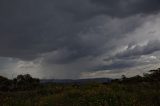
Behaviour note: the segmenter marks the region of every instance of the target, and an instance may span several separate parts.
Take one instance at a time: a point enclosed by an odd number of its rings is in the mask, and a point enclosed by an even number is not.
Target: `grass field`
[[[1,92],[0,95],[0,106],[160,106],[160,84],[158,83],[145,83],[127,84],[123,84],[117,83],[105,84],[91,83],[89,84],[80,85],[72,84],[65,85],[61,84],[48,84],[44,86],[42,86],[34,90],[30,91],[26,91],[6,92]]]

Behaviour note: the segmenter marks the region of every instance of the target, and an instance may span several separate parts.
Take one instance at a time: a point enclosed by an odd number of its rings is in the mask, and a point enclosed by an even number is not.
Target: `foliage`
[[[31,89],[29,90],[36,88],[39,84],[39,79],[35,78],[33,78],[28,74],[24,75],[19,75],[15,78],[12,80],[10,80],[4,77],[0,76],[0,90],[3,91],[8,91],[23,90],[27,90]]]
[[[160,68],[157,69],[148,71],[150,72],[148,73],[144,73],[143,76],[140,76],[138,75],[128,78],[124,75],[123,74],[121,79],[116,79],[112,80],[112,82],[127,83],[132,83],[147,82],[160,82]]]
[[[34,89],[30,86],[33,86],[38,83],[38,80],[33,78],[29,75],[21,75],[17,76],[13,81],[12,79],[12,84],[16,85],[18,87],[15,91],[9,92],[5,92],[1,91],[0,94],[0,105],[5,106],[160,106],[160,69],[155,69],[157,70],[151,70],[150,73],[144,74],[144,76],[139,76],[139,75],[129,78],[123,75],[121,79],[116,79],[114,80],[110,83],[101,83],[79,84],[81,85],[73,84],[53,84],[55,83],[49,84],[42,84],[35,89]],[[11,81],[7,79],[2,77],[0,77],[0,82]],[[32,89],[27,89],[31,87]]]

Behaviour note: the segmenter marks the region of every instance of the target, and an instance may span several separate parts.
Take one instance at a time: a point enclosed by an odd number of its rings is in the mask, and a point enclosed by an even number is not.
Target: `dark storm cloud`
[[[62,47],[72,40],[74,33],[78,31],[80,24],[79,26],[71,22],[72,17],[68,14],[60,11],[55,8],[55,1],[34,1],[28,0],[30,1],[25,1],[21,0],[23,1],[1,1],[0,12],[0,37],[1,35],[0,43],[1,41],[0,47],[1,51],[0,52],[1,56],[16,57],[24,59],[34,59],[39,53],[48,52]]]
[[[159,11],[160,9],[160,1],[158,0],[91,0],[93,3],[98,4],[104,7],[106,9],[103,12],[112,16],[123,17],[124,17],[137,14],[142,14],[155,13]]]
[[[84,57],[91,55],[92,56],[99,56],[104,50],[100,47],[105,43],[100,43],[102,39],[97,39],[100,40],[95,42],[100,44],[94,44],[95,41],[92,42],[92,44],[84,44],[78,34],[80,32],[89,24],[87,22],[91,19],[100,15],[113,16],[117,17],[133,15],[141,13],[153,13],[159,10],[160,4],[158,0],[137,0],[133,1],[131,0],[127,1],[121,0],[117,1],[113,0],[100,0],[102,1],[94,0],[86,0],[82,1],[78,0],[46,0],[48,1],[40,0],[26,0],[28,1],[22,0],[18,1],[18,0],[13,1],[5,0],[1,0],[0,3],[0,57],[11,57],[18,58],[26,60],[31,60],[36,58],[40,56],[47,56],[41,54],[46,54],[51,53],[55,51],[60,51],[62,52],[52,56],[60,57],[54,60],[54,62],[62,63],[76,60],[76,59]],[[112,33],[107,35],[103,42],[108,41],[113,37]],[[115,34],[114,38],[123,37],[120,35],[124,33],[116,32],[120,34]],[[106,50],[112,47],[111,46],[104,49]],[[127,27],[133,30],[133,27]]]

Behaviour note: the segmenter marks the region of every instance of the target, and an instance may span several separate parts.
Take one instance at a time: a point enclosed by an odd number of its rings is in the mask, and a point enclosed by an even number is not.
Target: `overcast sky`
[[[35,77],[42,78],[70,79],[106,77],[117,78],[124,74],[127,76],[141,75],[151,69],[154,69],[160,67],[160,0],[0,0],[0,75],[2,75],[11,78],[19,74],[30,74]]]

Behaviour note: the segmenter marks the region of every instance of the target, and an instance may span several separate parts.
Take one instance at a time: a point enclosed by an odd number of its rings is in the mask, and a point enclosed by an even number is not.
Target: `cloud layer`
[[[48,1],[40,0],[24,0],[18,1],[0,0],[0,64],[1,74],[11,77],[13,73],[15,75],[25,73],[30,73],[35,76],[43,78],[81,78],[82,73],[92,73],[107,72],[103,70],[109,70],[117,73],[124,72],[123,70],[132,68],[132,72],[137,67],[142,67],[153,64],[157,64],[159,61],[159,57],[158,53],[160,49],[159,45],[160,43],[159,29],[160,25],[160,0],[100,0],[86,0],[82,1],[76,0],[46,0]],[[153,61],[146,63],[146,61],[150,61],[150,59]],[[157,57],[153,59],[149,57]]]

